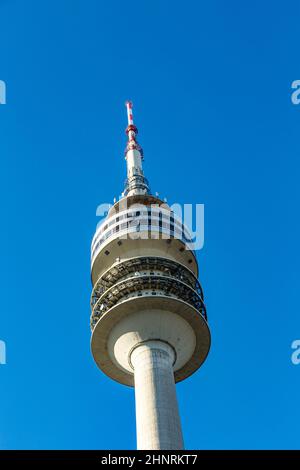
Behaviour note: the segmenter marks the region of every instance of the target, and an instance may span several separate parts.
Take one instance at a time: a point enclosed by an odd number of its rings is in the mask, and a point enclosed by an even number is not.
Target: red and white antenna
[[[132,109],[134,104],[130,101],[126,101],[125,105],[127,110],[128,124],[128,125],[126,129],[126,133],[128,136],[128,141],[125,152],[125,156],[127,154],[128,150],[133,149],[138,150],[142,159],[143,157],[143,151],[136,139],[136,135],[138,134],[138,130],[133,121],[133,113]]]
[[[128,126],[133,125],[133,112],[132,114],[133,103],[130,101],[126,101],[125,105],[126,105],[127,110],[128,122]]]
[[[127,163],[127,185],[125,189],[125,194],[131,195],[134,194],[145,194],[149,193],[149,187],[147,181],[144,176],[142,166],[143,155],[143,151],[136,138],[138,131],[137,127],[134,125],[133,116],[133,110],[132,112],[133,105],[131,101],[126,101],[125,105],[127,110],[128,126],[127,124],[126,133],[128,137],[128,141],[125,150],[125,156]]]
[[[130,101],[126,101],[126,103],[125,104],[127,109],[128,125],[126,129],[126,133],[128,136],[128,141],[137,145],[138,145],[136,141],[136,135],[138,132],[138,130],[136,126],[134,125],[133,120],[133,113],[132,109],[133,107],[133,103]]]

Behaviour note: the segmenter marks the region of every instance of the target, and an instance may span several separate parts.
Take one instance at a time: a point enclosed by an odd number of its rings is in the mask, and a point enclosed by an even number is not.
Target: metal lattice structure
[[[185,266],[165,258],[153,257],[137,257],[121,262],[117,263],[100,277],[94,287],[91,298],[92,315],[91,316],[91,328],[93,329],[100,317],[116,304],[135,296],[171,296],[175,298],[181,299],[195,307],[203,317],[207,320],[206,310],[204,305],[203,292],[199,282],[192,272],[188,270]]]

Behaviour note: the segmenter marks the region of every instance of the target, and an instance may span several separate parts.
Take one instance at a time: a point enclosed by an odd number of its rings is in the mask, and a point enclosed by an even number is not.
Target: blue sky
[[[198,257],[212,336],[212,350],[203,368],[177,387],[187,449],[299,448],[299,406],[300,366],[291,365],[291,342],[300,338],[299,302],[299,202],[300,107],[291,103],[291,82],[300,78],[299,47],[299,2],[224,1],[196,2],[163,1],[35,0],[0,0],[0,78],[7,84],[7,104],[0,107],[0,180],[2,227],[0,234],[1,266],[0,338],[7,344],[7,364],[0,367],[0,449],[128,449],[135,448],[134,391],[111,381],[98,370],[92,360],[89,343],[90,243],[98,220],[95,214],[98,203],[110,202],[123,191],[126,113],[123,101],[132,98],[145,156],[144,169],[153,189],[170,202],[205,203],[205,244]]]

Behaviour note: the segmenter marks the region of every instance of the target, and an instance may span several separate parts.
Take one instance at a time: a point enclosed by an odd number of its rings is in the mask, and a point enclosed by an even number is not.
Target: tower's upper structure
[[[137,422],[138,448],[151,449],[182,448],[183,444],[177,407],[174,383],[191,375],[205,361],[210,345],[210,337],[202,289],[198,279],[198,266],[195,253],[191,248],[191,237],[188,229],[165,202],[150,193],[149,186],[142,169],[143,151],[137,141],[138,130],[133,121],[132,102],[127,102],[128,125],[126,131],[128,138],[125,153],[127,168],[127,178],[123,195],[111,208],[106,218],[97,228],[91,247],[91,272],[93,288],[91,302],[92,353],[99,368],[111,378],[123,384],[135,386]]]
[[[124,195],[128,196],[135,195],[142,195],[149,194],[149,185],[147,180],[144,175],[142,167],[143,151],[137,140],[138,129],[134,124],[133,117],[132,102],[128,101],[126,103],[128,121],[128,125],[126,129],[126,133],[128,137],[128,140],[125,151],[125,157],[127,164],[127,178],[125,188]]]

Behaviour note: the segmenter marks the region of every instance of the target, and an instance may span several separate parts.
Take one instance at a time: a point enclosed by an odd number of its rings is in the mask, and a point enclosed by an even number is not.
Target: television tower
[[[99,368],[111,378],[122,384],[135,387],[137,440],[137,449],[183,449],[183,440],[176,395],[175,383],[185,379],[195,372],[205,360],[210,346],[210,336],[201,286],[198,280],[198,266],[195,253],[191,248],[191,240],[188,229],[164,201],[150,193],[149,185],[142,168],[143,152],[137,141],[138,130],[133,121],[132,102],[127,102],[128,125],[126,129],[128,140],[125,152],[127,167],[127,177],[123,196],[112,206],[103,222],[98,226],[91,245],[91,273],[93,288],[91,299],[91,327],[92,331],[91,346],[93,356]]]

